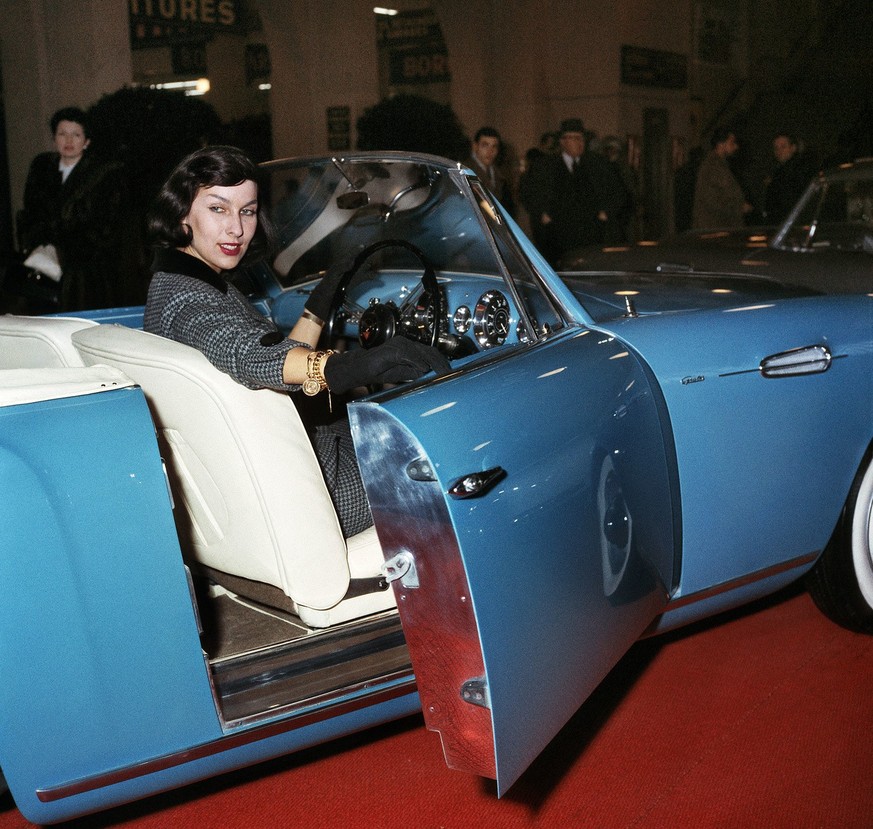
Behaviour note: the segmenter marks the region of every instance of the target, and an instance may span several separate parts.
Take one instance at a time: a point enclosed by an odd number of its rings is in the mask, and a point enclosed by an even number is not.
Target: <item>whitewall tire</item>
[[[830,543],[807,578],[807,586],[818,607],[829,617],[840,625],[855,631],[873,633],[873,456],[868,455],[852,486],[839,522]]]

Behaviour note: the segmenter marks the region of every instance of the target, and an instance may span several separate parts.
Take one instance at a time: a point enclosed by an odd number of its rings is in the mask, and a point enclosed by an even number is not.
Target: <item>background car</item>
[[[691,231],[659,241],[643,241],[627,246],[581,248],[566,255],[558,265],[560,272],[607,270],[684,271],[688,272],[757,274],[831,293],[865,293],[873,291],[873,160],[865,159],[831,168],[816,175],[785,221],[779,227],[751,227],[739,230],[709,229]]]
[[[747,603],[806,576],[821,608],[842,625],[873,632],[873,411],[870,296],[823,296],[760,279],[626,274],[559,279],[470,171],[442,159],[388,153],[271,163],[260,195],[279,228],[280,247],[272,260],[239,277],[258,305],[288,330],[327,266],[347,262],[325,334],[337,347],[358,348],[400,335],[437,345],[451,360],[451,372],[309,410],[282,393],[241,387],[188,346],[142,332],[142,308],[85,314],[82,318],[0,316],[0,480],[8,497],[0,504],[1,572],[10,589],[0,611],[1,766],[19,810],[37,824],[63,820],[277,756],[422,710],[453,768],[496,778],[503,794],[636,640]],[[348,415],[376,528],[344,540],[304,428],[306,420]]]

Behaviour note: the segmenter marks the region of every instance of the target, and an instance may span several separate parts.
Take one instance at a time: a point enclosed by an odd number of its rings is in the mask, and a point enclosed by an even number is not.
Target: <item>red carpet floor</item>
[[[258,767],[72,823],[67,827],[135,827],[139,829],[304,827],[308,829],[480,829],[526,827],[562,827],[604,829],[651,829],[665,827],[801,829],[868,829],[873,826],[873,639],[843,631],[822,617],[806,594],[792,591],[742,612],[637,645],[504,799],[497,800],[491,783],[444,769],[437,735],[426,731],[418,717]],[[0,829],[30,826],[8,802],[0,810]]]

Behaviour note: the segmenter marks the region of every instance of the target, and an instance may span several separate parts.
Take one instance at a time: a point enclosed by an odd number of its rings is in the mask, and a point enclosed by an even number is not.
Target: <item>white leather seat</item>
[[[72,344],[71,337],[72,332],[97,324],[91,320],[72,317],[41,317],[10,315],[0,315],[0,369],[35,368],[58,368],[84,365],[78,352]]]
[[[117,325],[100,325],[73,333],[73,342],[86,365],[106,364],[120,369],[143,389],[153,413],[175,500],[180,541],[187,555],[208,568],[278,588],[291,600],[294,611],[311,627],[324,627],[395,606],[392,590],[370,592],[344,599],[354,578],[377,579],[384,558],[373,527],[345,542],[314,451],[293,402],[287,394],[271,390],[249,390],[215,368],[198,350],[165,338]]]

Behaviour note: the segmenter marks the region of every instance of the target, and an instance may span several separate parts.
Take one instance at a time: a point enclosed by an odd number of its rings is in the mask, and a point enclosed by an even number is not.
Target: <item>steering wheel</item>
[[[418,295],[416,300],[409,299],[398,308],[392,303],[370,305],[363,313],[359,325],[359,341],[364,348],[371,348],[384,343],[397,334],[433,346],[438,344],[440,322],[444,314],[444,303],[433,267],[424,252],[412,243],[398,239],[388,239],[373,243],[359,252],[351,266],[340,278],[331,302],[330,311],[324,325],[323,335],[328,343],[333,340],[333,333],[338,314],[344,303],[347,289],[354,277],[373,254],[388,247],[400,247],[414,254],[424,270],[420,280],[422,292],[411,291],[410,297]]]

